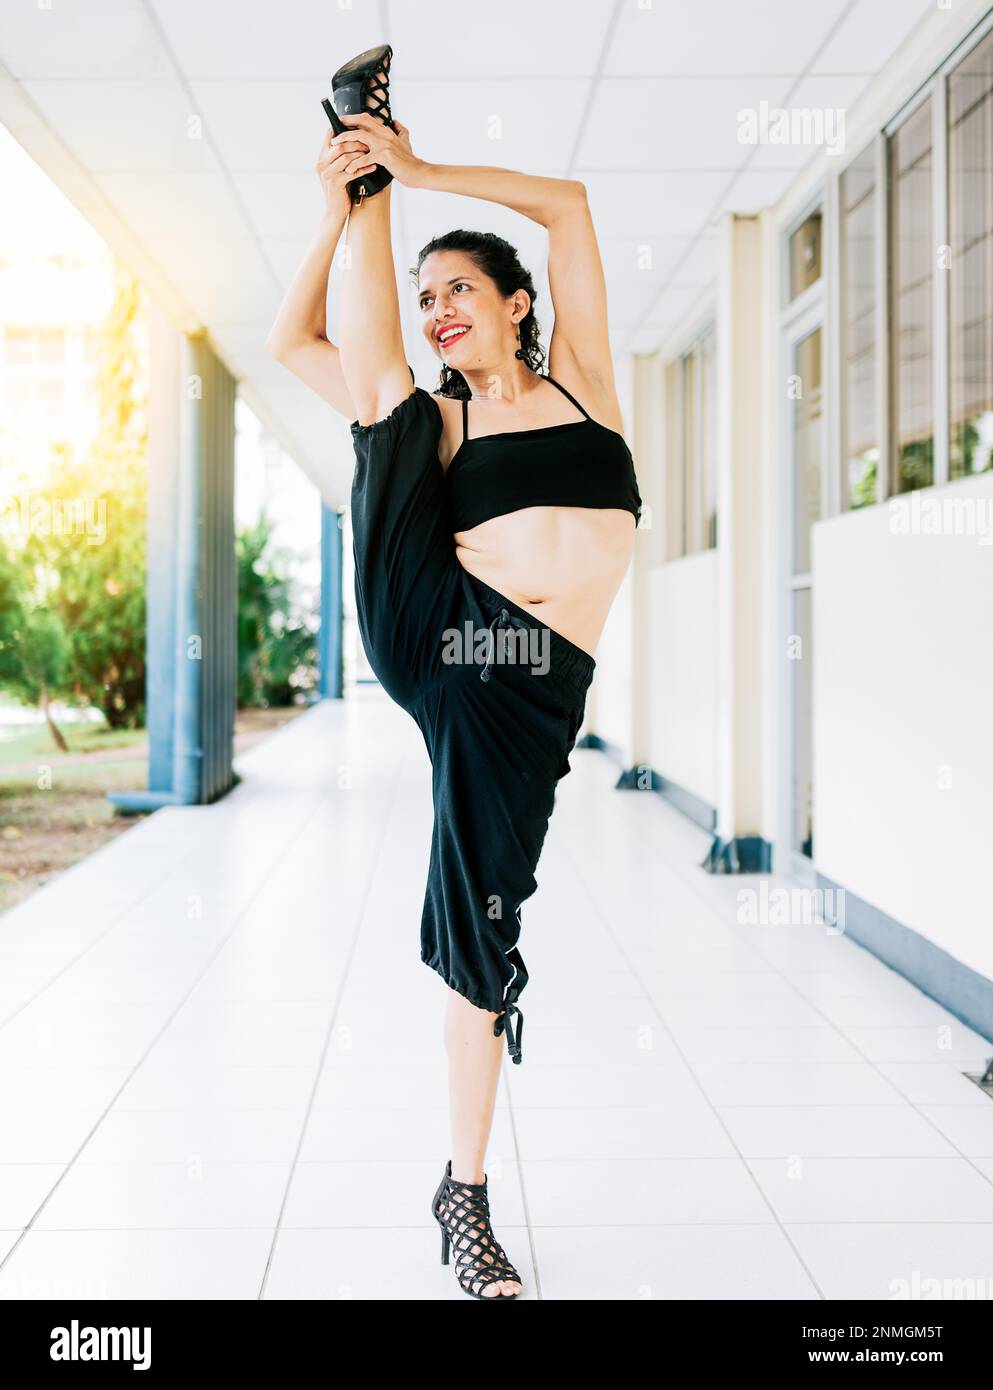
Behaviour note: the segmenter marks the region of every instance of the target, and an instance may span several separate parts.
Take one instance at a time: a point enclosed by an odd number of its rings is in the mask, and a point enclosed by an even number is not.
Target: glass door
[[[821,325],[808,317],[788,330],[786,348],[789,367],[788,478],[788,516],[786,532],[786,625],[788,740],[786,753],[788,774],[786,846],[792,871],[805,878],[812,878],[814,842],[813,678],[813,619],[811,565],[811,527],[822,516],[825,442]]]

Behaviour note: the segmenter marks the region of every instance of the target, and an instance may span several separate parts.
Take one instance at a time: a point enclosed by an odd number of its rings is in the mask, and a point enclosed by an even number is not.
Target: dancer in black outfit
[[[596,239],[582,184],[488,167],[430,165],[413,155],[408,130],[365,113],[341,118],[350,130],[326,137],[317,166],[327,198],[327,215],[288,292],[268,341],[269,350],[351,422],[356,462],[351,498],[358,621],[369,660],[387,693],[417,722],[432,762],[435,822],[420,932],[421,958],[449,985],[445,1025],[452,1117],[452,1155],[432,1203],[446,1263],[454,1244],[458,1282],[474,1298],[514,1297],[522,1282],[490,1227],[484,1157],[492,1123],[503,1036],[513,1062],[522,1062],[521,994],[529,978],[520,949],[521,905],[537,888],[534,875],[561,777],[567,774],[595,667],[593,652],[630,561],[641,504],[632,457],[622,435],[607,333],[606,296]],[[460,193],[504,204],[546,226],[549,237],[548,275],[556,315],[549,356],[556,377],[542,375],[533,282],[506,241],[488,234],[459,231],[432,240],[417,259],[418,302],[425,336],[442,362],[442,385],[432,394],[414,385],[402,338],[390,235],[390,185],[352,207],[345,184],[378,166],[406,186]],[[330,263],[347,217],[351,266],[343,278],[340,345],[326,339],[326,294]]]

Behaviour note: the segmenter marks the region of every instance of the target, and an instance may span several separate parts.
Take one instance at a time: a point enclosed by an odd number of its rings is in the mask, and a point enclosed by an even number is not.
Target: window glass
[[[34,350],[33,333],[29,330],[17,330],[8,328],[4,335],[4,360],[7,365],[18,365],[29,364],[34,361]]]
[[[789,238],[789,280],[791,301],[821,277],[822,211],[818,209],[809,215]]]
[[[701,424],[702,508],[702,526],[701,545],[706,549],[717,547],[717,463],[716,440],[717,418],[715,332],[711,329],[703,339],[700,347],[702,398]]]
[[[933,327],[933,278],[936,254],[932,226],[932,103],[928,97],[890,137],[890,304],[891,326],[890,363],[892,417],[894,434],[890,474],[890,494],[894,495],[933,484],[933,403],[932,380]]]
[[[953,478],[986,471],[993,466],[993,37],[991,33],[948,78],[949,226],[951,265],[949,301],[949,400],[950,414],[949,475]]]
[[[793,573],[799,575],[809,573],[811,565],[810,534],[812,524],[821,516],[821,477],[823,442],[823,424],[821,330],[817,328],[794,345],[792,374],[798,385],[793,407]]]
[[[876,317],[878,294],[876,267],[876,226],[877,196],[874,146],[870,146],[841,176],[840,189],[843,254],[842,314],[844,337],[844,407],[845,437],[843,503],[847,508],[858,508],[876,501],[879,445],[877,434],[877,364]]]
[[[683,554],[692,553],[699,549],[697,533],[697,485],[698,481],[697,454],[697,421],[696,400],[697,362],[695,353],[690,353],[682,358],[682,456],[684,516],[683,527]]]

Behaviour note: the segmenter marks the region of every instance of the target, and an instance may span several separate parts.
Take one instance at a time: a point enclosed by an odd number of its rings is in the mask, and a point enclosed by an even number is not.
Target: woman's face
[[[422,320],[422,330],[436,355],[455,370],[478,370],[502,361],[517,349],[518,320],[525,315],[530,302],[526,291],[520,290],[507,299],[500,294],[495,283],[479,269],[467,252],[439,251],[428,254],[421,266],[418,282],[418,305]]]

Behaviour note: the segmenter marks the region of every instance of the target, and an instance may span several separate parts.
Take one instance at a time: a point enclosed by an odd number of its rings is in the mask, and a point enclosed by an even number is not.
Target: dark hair
[[[507,298],[523,288],[529,295],[531,302],[528,312],[519,323],[520,343],[525,363],[535,371],[539,371],[547,356],[539,340],[540,329],[534,314],[536,292],[531,274],[521,263],[516,249],[507,241],[493,233],[456,229],[430,240],[419,252],[416,266],[411,269],[411,276],[416,285],[424,260],[430,253],[445,251],[461,251],[468,255],[483,273],[496,283],[498,291]],[[442,395],[460,399],[471,399],[470,387],[460,372],[442,363],[439,391]]]

